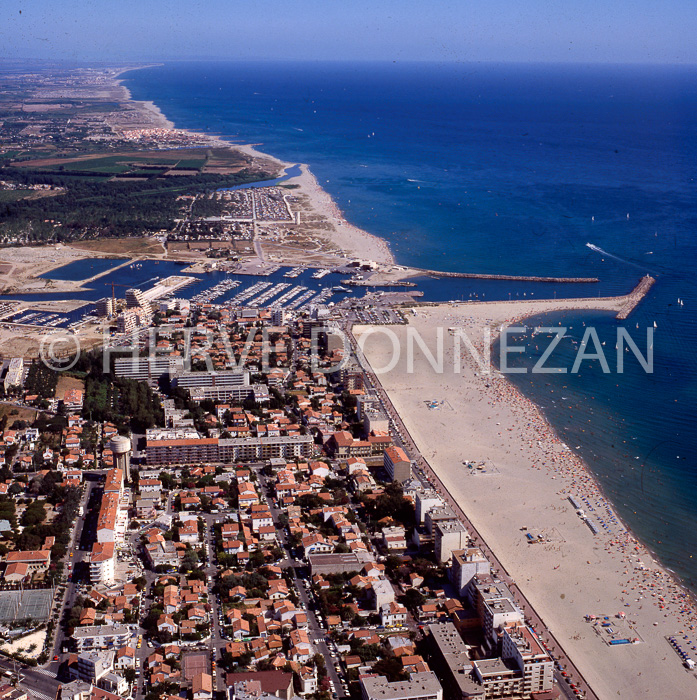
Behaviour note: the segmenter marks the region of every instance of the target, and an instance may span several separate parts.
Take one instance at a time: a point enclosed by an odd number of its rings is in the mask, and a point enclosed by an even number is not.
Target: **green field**
[[[21,190],[0,190],[0,203],[13,202],[25,199],[35,199],[43,196],[47,196],[46,192],[38,190],[19,189]],[[52,195],[56,193],[48,193]]]
[[[0,202],[13,202],[22,199],[28,195],[29,190],[0,190]]]
[[[201,170],[207,164],[207,156],[203,154],[198,157],[184,157],[178,153],[147,153],[142,155],[124,154],[77,160],[66,159],[62,162],[39,165],[40,169],[44,171],[91,174],[107,176],[128,174],[147,175],[157,175],[169,169]]]

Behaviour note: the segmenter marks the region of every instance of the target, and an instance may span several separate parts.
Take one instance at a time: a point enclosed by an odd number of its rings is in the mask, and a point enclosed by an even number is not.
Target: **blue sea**
[[[655,328],[653,374],[647,374],[629,358],[623,375],[603,373],[598,362],[585,362],[579,374],[511,375],[518,386],[539,404],[564,441],[584,458],[623,519],[694,591],[697,586],[697,476],[697,384],[692,369],[697,329],[697,292],[694,272],[697,261],[697,74],[692,67],[570,65],[261,63],[173,63],[127,73],[125,83],[135,99],[153,100],[178,127],[211,132],[239,142],[260,144],[260,149],[289,162],[306,162],[352,223],[387,239],[399,263],[438,270],[514,274],[598,276],[600,283],[584,290],[587,295],[625,293],[648,271],[659,281],[632,316],[621,324],[606,314],[576,313],[539,320],[572,327],[555,364],[570,366],[584,328],[594,324],[607,349],[612,369],[617,326],[624,325],[645,351],[647,327]],[[484,291],[486,282],[469,281],[450,284],[447,299]],[[498,298],[522,296],[527,290],[511,283],[489,287]],[[531,367],[540,352],[540,337],[527,337],[530,352],[521,360]]]

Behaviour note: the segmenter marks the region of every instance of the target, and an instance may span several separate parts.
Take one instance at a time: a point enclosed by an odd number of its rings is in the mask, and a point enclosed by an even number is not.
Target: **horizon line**
[[[635,61],[566,60],[544,60],[528,59],[524,60],[496,59],[453,60],[436,58],[431,59],[345,58],[298,58],[264,57],[237,58],[227,57],[184,57],[130,59],[72,59],[64,57],[47,58],[43,57],[0,57],[0,64],[32,62],[43,63],[83,65],[125,66],[162,65],[169,63],[201,63],[205,62],[228,63],[285,63],[330,64],[415,64],[472,65],[482,64],[505,65],[594,66],[697,67],[697,62]]]

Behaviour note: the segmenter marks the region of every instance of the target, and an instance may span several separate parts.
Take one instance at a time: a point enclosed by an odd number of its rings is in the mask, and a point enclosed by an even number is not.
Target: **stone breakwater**
[[[407,304],[405,306],[431,307],[460,305],[464,306],[476,304],[483,305],[507,304],[513,313],[517,307],[556,305],[558,309],[551,308],[545,309],[541,313],[550,311],[574,308],[574,304],[588,304],[587,308],[579,306],[577,308],[617,310],[615,318],[622,321],[627,318],[641,301],[646,296],[656,280],[648,275],[643,277],[634,289],[626,295],[611,297],[593,297],[567,298],[555,300],[547,299],[520,299],[505,301],[484,301],[478,300],[474,302],[422,302]],[[514,315],[515,320],[520,320],[526,316],[531,315],[528,308],[524,315]],[[614,303],[614,308],[606,306]]]
[[[647,275],[642,278],[637,286],[626,297],[626,302],[615,317],[619,320],[623,320],[627,318],[641,301],[647,294],[656,281],[653,277]]]
[[[415,271],[420,272],[433,277],[446,277],[465,278],[480,279],[503,280],[530,282],[559,283],[598,283],[600,278],[592,277],[555,277],[533,276],[521,276],[497,274],[468,273],[454,272],[444,272],[414,268],[409,268]]]

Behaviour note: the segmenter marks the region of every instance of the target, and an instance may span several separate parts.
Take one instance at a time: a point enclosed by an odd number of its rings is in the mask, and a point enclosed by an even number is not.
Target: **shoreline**
[[[305,163],[300,163],[301,174],[290,178],[283,183],[298,185],[303,193],[307,194],[314,209],[331,221],[335,228],[334,232],[327,234],[330,240],[345,255],[372,260],[378,263],[393,266],[397,264],[386,240],[350,223],[329,193],[320,186],[309,165]],[[158,122],[157,127],[186,132],[204,138],[216,144],[242,153],[254,160],[258,159],[271,162],[284,170],[295,164],[286,162],[275,156],[258,150],[255,143],[240,144],[231,142],[219,136],[213,136],[188,128],[178,128],[153,101],[142,101],[134,100],[129,89],[123,85],[121,75],[130,71],[153,66],[143,66],[138,68],[121,70],[114,76],[114,80],[125,92],[127,101],[139,105]]]
[[[411,375],[400,361],[392,371],[377,377],[424,460],[456,502],[599,697],[616,697],[618,691],[633,698],[689,697],[697,691],[696,682],[664,639],[681,631],[695,635],[697,616],[694,593],[620,520],[589,465],[562,441],[541,407],[528,398],[503,374],[483,375],[468,355],[461,374],[449,373],[438,375],[418,352]],[[539,314],[573,310],[619,312],[626,297],[601,299],[470,303],[454,307],[416,306],[417,315],[408,320],[424,338],[433,338],[436,327],[462,327],[482,352],[476,333],[488,326],[495,334],[500,328]],[[613,621],[620,610],[635,624],[627,635],[642,641],[622,648],[608,646],[582,617],[587,614],[609,615]],[[569,502],[569,497],[588,500],[596,510],[608,504],[620,524],[594,535]],[[384,367],[391,356],[392,342],[380,333],[365,344],[365,356],[372,367]],[[489,473],[474,475],[461,465],[462,459],[487,462]],[[545,543],[526,544],[521,527],[548,535]],[[435,410],[427,406],[435,398],[443,403]],[[401,342],[407,331],[392,327]],[[355,326],[354,333],[358,338],[368,327]]]
[[[525,397],[526,396],[503,376],[508,392],[518,404],[524,405],[525,410],[534,412],[543,423],[544,430],[551,434],[556,441],[560,443],[561,441],[554,428],[545,415],[543,409]],[[662,570],[664,574],[674,580],[691,598],[694,606],[694,594],[682,582],[676,574],[660,563],[660,559],[635,535],[625,526],[628,537],[634,542],[635,546],[640,546],[643,551],[643,555],[651,559],[653,564]],[[285,166],[290,165],[274,157],[257,150],[251,145],[243,145],[231,143],[221,139],[216,140],[227,147],[239,150],[248,155],[274,161]],[[316,189],[315,194],[320,197],[324,197],[333,205],[335,218],[342,219],[344,223],[350,226],[336,204],[328,193],[322,189],[307,165],[303,165],[306,175]],[[579,456],[572,452],[575,459],[580,463],[580,467],[592,482],[593,488],[604,498],[601,486],[588,466]],[[390,256],[392,264],[396,264],[388,248],[385,240],[354,227],[353,228],[367,236],[379,240],[386,249]],[[172,124],[153,102],[139,102],[139,104],[150,105],[154,113],[158,114],[170,124]],[[523,314],[508,322],[512,323],[527,318],[531,315],[544,312],[538,308],[529,313]],[[487,304],[505,304],[505,302],[487,302]],[[562,310],[566,308],[563,304],[556,310]],[[638,692],[643,692],[643,688],[635,688]],[[288,182],[293,182],[296,178],[291,178]],[[495,546],[491,548],[496,551],[499,549]],[[191,133],[199,133],[194,131],[187,129]],[[572,658],[576,659],[576,654],[572,654]],[[597,684],[593,683],[593,688]]]
[[[320,185],[309,164],[299,163],[301,174],[286,179],[283,184],[294,184],[299,186],[302,193],[308,196],[314,214],[319,214],[334,227],[334,231],[325,233],[329,243],[337,249],[328,251],[325,256],[336,263],[347,257],[375,262],[384,267],[374,275],[377,286],[394,281],[407,280],[415,276],[452,277],[475,279],[507,279],[512,281],[568,283],[598,283],[598,278],[512,275],[470,272],[456,272],[418,268],[402,264],[397,261],[387,239],[372,233],[351,223],[331,195]],[[114,71],[112,79],[126,95],[125,100],[140,106],[151,118],[155,119],[157,127],[185,132],[206,140],[211,144],[240,152],[252,159],[273,163],[282,170],[295,165],[256,148],[264,144],[238,143],[227,140],[221,136],[179,127],[167,117],[155,102],[134,100],[130,91],[123,83],[123,75],[131,71],[160,66],[164,64],[149,64]],[[275,260],[292,266],[304,261],[288,253],[286,260]],[[259,246],[273,251],[278,258],[278,250],[265,241],[259,240]],[[308,248],[307,253],[310,258],[323,250]]]
[[[645,543],[641,538],[621,517],[614,509],[614,516],[620,521],[622,527],[647,553],[663,570],[667,572],[686,593],[697,613],[697,592],[691,588],[683,581],[681,576],[662,562],[659,554]],[[529,403],[539,414],[547,429],[561,444],[565,444],[548,416],[545,408],[526,396],[520,389],[503,375],[501,375],[508,384],[512,391],[518,394],[520,400]],[[595,486],[605,500],[615,506],[611,497],[606,494],[601,483],[586,460],[572,448],[567,448],[582,465],[594,482]],[[547,311],[531,310],[531,312],[511,319],[506,326],[519,323],[542,314],[555,313],[555,310]],[[492,334],[492,349],[500,334],[501,328],[496,328]],[[619,319],[624,309],[620,308],[614,318]],[[623,299],[628,300],[631,294],[614,298],[618,300]],[[492,367],[500,373],[498,363],[492,362]],[[583,301],[580,299],[567,299],[566,302]],[[533,300],[526,303],[533,303],[547,300]],[[490,303],[506,303],[504,302],[478,302],[483,304]],[[557,309],[561,311],[570,309]]]
[[[616,519],[620,521],[622,527],[669,576],[684,590],[697,614],[697,591],[693,590],[683,581],[681,576],[662,562],[659,554],[645,543],[626,523],[614,509],[615,505],[610,497],[606,495],[602,484],[586,460],[572,448],[568,448],[585,470],[593,481],[595,487],[605,500],[613,505],[613,511]],[[539,414],[547,429],[561,444],[565,444],[559,435],[553,423],[548,417],[545,408],[526,396],[514,383],[507,379],[505,375],[501,375],[512,391],[516,393],[521,401],[530,404]],[[505,325],[510,326],[530,319],[541,314],[554,313],[555,311],[530,310],[532,312],[512,317]],[[624,296],[605,299],[615,299],[623,303],[615,315],[615,319],[626,318],[640,301],[633,305],[627,316],[623,315],[627,305],[631,303],[632,292]],[[491,347],[493,348],[503,328],[499,327],[493,329]],[[523,303],[535,304],[546,300],[531,300]],[[498,364],[492,362],[492,365],[500,374]],[[566,302],[584,301],[580,299],[567,299]],[[478,302],[482,304],[506,302]],[[638,286],[634,291],[642,285],[641,281]],[[570,310],[567,308],[556,311]],[[510,303],[514,304],[519,302],[515,301]]]

